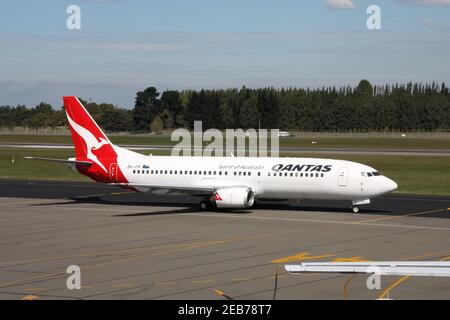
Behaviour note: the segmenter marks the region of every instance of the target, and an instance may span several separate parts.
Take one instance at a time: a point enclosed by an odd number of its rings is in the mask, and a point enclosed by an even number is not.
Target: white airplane
[[[209,207],[226,208],[251,208],[256,200],[273,199],[318,199],[351,201],[353,210],[357,214],[359,205],[370,204],[370,200],[397,189],[397,183],[378,173],[375,169],[360,163],[340,160],[308,158],[242,157],[189,157],[147,156],[122,148],[111,143],[77,98],[72,95],[63,98],[76,156],[67,160],[31,157],[25,158],[63,162],[68,163],[72,169],[98,182],[106,183],[141,192],[151,192],[163,194],[183,193],[201,197],[200,208],[204,210]]]

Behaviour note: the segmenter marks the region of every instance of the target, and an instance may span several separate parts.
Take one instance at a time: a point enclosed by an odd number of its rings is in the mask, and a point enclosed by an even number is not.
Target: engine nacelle
[[[216,206],[219,208],[249,208],[253,206],[255,198],[253,192],[251,188],[243,187],[235,187],[231,188],[226,188],[217,190],[214,197]]]

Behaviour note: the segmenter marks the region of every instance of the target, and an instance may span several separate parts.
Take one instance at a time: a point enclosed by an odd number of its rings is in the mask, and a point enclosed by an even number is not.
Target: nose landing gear
[[[352,210],[355,214],[359,213],[359,205],[366,205],[371,203],[370,199],[365,199],[367,200],[358,200],[352,201]]]

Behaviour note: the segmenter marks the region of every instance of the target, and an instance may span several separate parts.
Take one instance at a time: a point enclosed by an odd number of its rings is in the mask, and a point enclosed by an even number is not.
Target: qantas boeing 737
[[[26,157],[27,158],[63,162],[67,163],[74,170],[98,182],[110,184],[140,192],[152,192],[162,194],[184,193],[200,197],[200,208],[205,209],[212,206],[219,208],[251,208],[256,199],[310,199],[347,200],[352,203],[353,212],[358,213],[358,205],[369,204],[371,199],[395,190],[398,186],[394,181],[378,173],[375,169],[360,163],[340,160],[308,158],[242,157],[191,157],[147,156],[113,145],[76,97],[69,96],[63,98],[69,125],[75,149],[75,158],[57,159]]]

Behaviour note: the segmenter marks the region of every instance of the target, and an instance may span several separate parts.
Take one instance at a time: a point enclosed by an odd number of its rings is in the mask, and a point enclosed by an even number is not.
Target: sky
[[[273,87],[310,87],[355,85],[363,78],[375,84],[439,81],[450,85],[450,0],[191,0],[72,0],[4,1],[0,8],[0,105],[25,104],[32,107],[44,100],[59,109],[62,95],[75,95],[97,102],[105,102],[128,108],[133,108],[136,92],[155,85],[159,91],[208,88]],[[81,11],[81,29],[69,30],[65,24],[69,16],[66,12],[68,5],[78,5]],[[366,11],[369,5],[378,5],[381,11],[381,30],[368,30],[366,23],[369,16]]]

